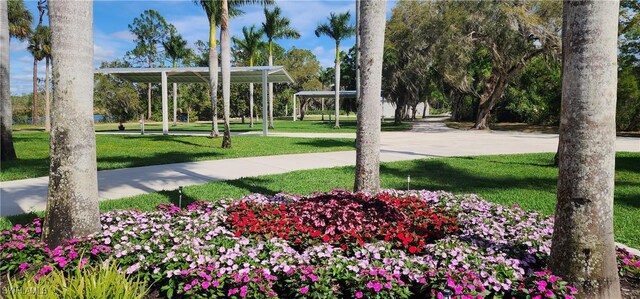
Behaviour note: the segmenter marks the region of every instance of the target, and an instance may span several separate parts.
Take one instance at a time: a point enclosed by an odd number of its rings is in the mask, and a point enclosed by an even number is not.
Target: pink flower
[[[189,284],[186,284],[183,288],[183,289],[185,292],[191,289],[193,287]]]
[[[207,281],[204,281],[202,284],[202,288],[204,289],[208,289],[210,285],[211,284]]]
[[[246,297],[248,289],[249,288],[245,285],[240,288],[240,297],[242,297],[242,298]]]
[[[538,291],[542,292],[546,290],[547,282],[545,281],[539,281],[537,287]]]
[[[355,297],[359,299],[363,297],[363,293],[360,291],[356,291],[355,293]]]
[[[300,292],[301,294],[305,294],[308,293],[309,290],[308,287],[302,287],[301,289],[300,287]]]
[[[24,273],[26,269],[29,265],[29,263],[25,262],[26,263],[22,263],[19,267],[20,271],[20,273]]]

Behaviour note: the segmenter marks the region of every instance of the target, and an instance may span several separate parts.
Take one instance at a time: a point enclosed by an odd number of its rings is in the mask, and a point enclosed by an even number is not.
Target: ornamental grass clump
[[[271,197],[255,194],[239,199],[224,199],[214,202],[197,201],[182,209],[171,204],[161,205],[152,213],[129,210],[111,211],[101,215],[102,231],[86,238],[70,241],[56,248],[49,248],[41,242],[41,223],[38,219],[26,226],[18,225],[11,230],[0,233],[0,276],[10,275],[18,280],[28,277],[40,280],[59,272],[70,278],[77,269],[101,265],[106,260],[117,260],[117,271],[124,277],[135,277],[147,283],[153,294],[168,298],[438,298],[449,296],[460,298],[537,298],[541,297],[572,298],[576,290],[546,268],[553,229],[553,219],[537,213],[487,202],[475,195],[456,196],[445,192],[385,190],[376,195],[338,191],[304,196],[281,194]],[[638,257],[619,250],[620,274],[638,277]]]

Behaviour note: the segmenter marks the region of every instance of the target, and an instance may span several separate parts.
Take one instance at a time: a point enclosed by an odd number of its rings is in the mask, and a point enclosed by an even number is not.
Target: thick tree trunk
[[[427,117],[430,113],[430,106],[428,100],[426,100],[425,102],[424,100],[423,110],[422,119],[427,118]]]
[[[4,49],[0,53],[0,141],[0,160],[5,161],[13,160],[17,159],[12,137],[12,104],[10,94],[10,62],[9,55],[10,39],[9,32],[8,9],[8,1],[0,1],[0,49]]]
[[[254,126],[254,88],[253,83],[250,83],[249,88],[250,105],[249,109],[250,113],[250,127],[253,128]]]
[[[228,5],[228,0],[222,0],[221,19],[221,37],[220,41],[221,45],[221,62],[222,84],[223,102],[224,130],[224,134],[222,142],[222,148],[231,148],[230,123],[229,119],[230,117],[230,71],[231,63],[229,22]]]
[[[507,75],[495,74],[495,80],[489,79],[490,83],[487,84],[487,90],[483,94],[480,99],[480,103],[478,109],[478,114],[473,129],[485,130],[489,128],[489,120],[491,111],[495,106],[502,96],[507,85],[508,80]]]
[[[96,145],[93,121],[93,3],[89,1],[50,1],[49,10],[52,38],[52,46],[54,89],[53,111],[50,151],[51,158],[48,199],[44,223],[43,239],[52,249],[69,239],[82,237],[96,232],[100,230],[96,162]]]
[[[560,131],[558,197],[549,265],[551,270],[579,289],[580,298],[621,298],[620,285],[617,270],[613,229],[614,174],[615,164],[615,118],[617,75],[617,26],[619,1],[584,1],[576,2],[564,1],[566,35],[565,40],[562,91],[562,109]]]
[[[50,58],[46,57],[45,79],[45,130],[46,132],[50,132],[51,128],[50,107],[50,79],[49,75],[50,71]]]
[[[38,105],[38,97],[37,82],[38,62],[36,58],[34,58],[33,67],[33,106],[32,119],[32,123],[35,127],[39,124]]]
[[[212,17],[210,21],[210,40],[209,61],[210,97],[212,108],[212,128],[210,136],[211,138],[215,138],[219,137],[219,133],[217,119],[217,99],[218,77],[218,58],[216,46],[215,30],[216,28],[215,19]]]
[[[375,193],[380,189],[379,167],[380,163],[380,137],[382,109],[380,103],[380,92],[382,84],[382,69],[385,23],[386,1],[362,1],[359,6],[360,24],[360,59],[358,63],[361,71],[360,78],[360,89],[358,93],[358,105],[356,149],[356,168],[354,190]]]
[[[340,101],[339,97],[340,85],[340,58],[339,53],[340,51],[339,42],[336,42],[336,47],[335,70],[335,124],[334,128],[340,128],[339,117]]]

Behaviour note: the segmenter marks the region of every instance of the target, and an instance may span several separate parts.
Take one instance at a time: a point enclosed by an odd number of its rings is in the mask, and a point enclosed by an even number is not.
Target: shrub
[[[84,268],[82,264],[78,264],[72,272],[68,275],[62,270],[53,270],[45,276],[39,278],[39,274],[28,274],[18,279],[14,277],[9,277],[8,282],[8,287],[3,288],[3,294],[9,299],[36,298],[67,299],[98,298],[109,298],[140,299],[144,298],[147,292],[146,283],[141,280],[129,277],[119,272],[117,266],[113,261],[96,266]]]

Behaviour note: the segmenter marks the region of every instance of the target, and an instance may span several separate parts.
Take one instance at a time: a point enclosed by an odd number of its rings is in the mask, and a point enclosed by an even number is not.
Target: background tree
[[[17,158],[14,147],[12,135],[13,113],[10,91],[10,64],[9,51],[5,50],[0,53],[0,139],[0,161],[14,160]],[[22,1],[1,1],[0,6],[0,48],[5,49],[9,49],[10,45],[10,38],[15,37],[23,40],[28,35],[30,28],[30,22],[31,14],[25,9]],[[28,26],[20,26],[26,23],[28,23]]]
[[[380,102],[380,93],[382,82],[382,72],[386,10],[386,1],[362,1],[359,5],[360,10],[358,14],[360,18],[359,30],[360,34],[360,58],[358,62],[360,69],[360,80],[358,95],[358,110],[356,140],[356,165],[354,190],[375,193],[379,190],[380,183],[379,172],[380,160],[379,156],[380,150],[380,135],[381,125],[380,120],[382,113]]]
[[[273,66],[273,44],[274,40],[287,38],[288,39],[296,39],[300,38],[299,32],[290,25],[290,21],[287,17],[281,16],[281,11],[279,7],[273,7],[275,8],[271,11],[265,8],[264,10],[265,18],[265,22],[262,23],[262,30],[267,38],[269,48],[268,65]],[[269,128],[273,128],[273,83],[269,83]]]
[[[321,85],[318,79],[318,75],[321,69],[320,64],[315,54],[310,50],[293,47],[280,59],[276,60],[276,64],[283,65],[287,69],[290,75],[293,80],[293,84],[289,84],[287,88],[290,94],[303,90],[317,90]],[[300,98],[300,107],[301,119],[304,119],[304,115],[305,107],[310,103],[310,99]]]
[[[131,51],[126,54],[135,61],[148,67],[153,67],[162,62],[163,57],[159,46],[167,39],[168,31],[168,25],[163,16],[158,12],[154,10],[145,10],[138,18],[133,19],[133,24],[129,24],[128,28],[136,37],[136,47]],[[152,118],[152,84],[148,82],[147,95],[147,118]]]
[[[48,199],[44,222],[43,240],[49,247],[56,247],[66,240],[86,236],[100,230],[96,162],[96,145],[93,121],[93,3],[89,1],[76,2],[64,1],[55,1],[49,4],[50,21],[52,33],[52,48],[54,83],[53,119],[50,146],[51,156]]]
[[[181,35],[177,33],[175,27],[169,24],[169,35],[166,41],[162,43],[166,54],[171,60],[172,67],[177,67],[178,60],[183,60],[189,56],[193,55],[192,51],[187,46],[187,41],[183,39]],[[174,82],[172,85],[173,89],[173,110],[174,114],[173,125],[177,125],[177,83]]]
[[[37,126],[39,122],[38,107],[38,62],[44,59],[50,51],[50,31],[47,26],[38,25],[34,32],[29,38],[29,44],[27,49],[32,55],[34,59],[33,62],[33,113],[32,120],[33,124]]]
[[[613,232],[613,212],[615,156],[615,114],[617,67],[617,33],[618,1],[587,1],[579,3],[564,2],[564,38],[562,92],[562,113],[560,127],[558,196],[549,264],[552,271],[578,288],[580,296],[584,298],[621,298]]]
[[[339,14],[331,13],[328,19],[328,23],[318,25],[315,31],[316,36],[326,35],[335,40],[335,48],[336,52],[335,61],[335,117],[335,128],[340,128],[339,119],[339,112],[340,102],[339,98],[340,82],[340,44],[343,39],[351,37],[355,34],[355,26],[350,24],[350,12],[345,12],[347,13]]]
[[[124,130],[124,122],[134,119],[139,113],[143,112],[140,103],[140,95],[135,85],[128,81],[120,79],[116,76],[97,74],[95,78],[94,98],[95,108],[104,111],[106,115],[120,123]],[[111,62],[103,62],[100,68],[131,67],[129,63],[120,60],[116,60]]]
[[[259,49],[265,45],[262,39],[264,32],[256,29],[255,25],[248,28],[245,25],[242,30],[243,32],[243,39],[233,37],[233,41],[241,54],[250,67],[254,67],[254,62]],[[254,127],[254,83],[249,83],[249,101],[250,127]]]

